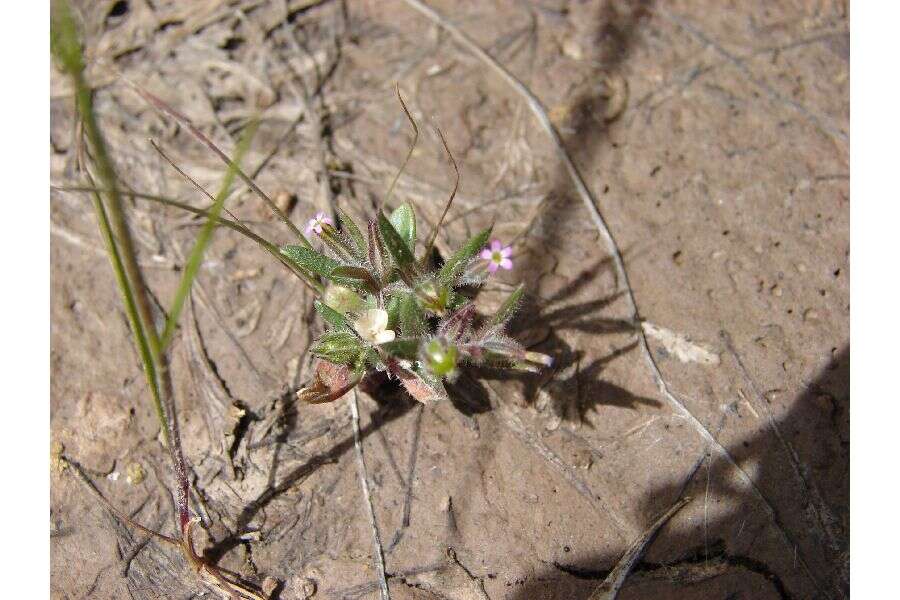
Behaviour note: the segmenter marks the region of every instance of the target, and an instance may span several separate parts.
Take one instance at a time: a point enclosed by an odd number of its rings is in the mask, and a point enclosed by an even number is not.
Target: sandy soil
[[[515,269],[494,280],[485,298],[525,280],[530,300],[515,326],[517,336],[559,361],[547,376],[502,377],[472,372],[453,388],[453,401],[424,409],[398,393],[361,399],[363,442],[391,592],[395,599],[586,599],[642,530],[682,495],[693,500],[663,528],[626,583],[620,598],[841,598],[849,594],[849,24],[845,5],[827,0],[782,2],[432,1],[434,6],[519,77],[545,104],[620,248],[651,353],[642,352],[624,287],[607,244],[524,102],[484,64],[402,1],[121,1],[80,2],[100,118],[123,180],[132,190],[205,203],[148,145],[151,137],[200,183],[215,191],[224,170],[214,156],[140,100],[116,75],[139,83],[170,102],[225,148],[232,148],[241,125],[258,112],[263,122],[246,163],[268,193],[295,197],[291,215],[298,223],[335,204],[361,217],[371,213],[407,150],[412,136],[393,91],[398,81],[423,135],[392,202],[411,200],[426,223],[435,221],[453,180],[433,127],[441,126],[462,170],[461,190],[438,248],[445,251],[493,219],[500,238],[516,241]],[[211,247],[173,350],[179,415],[211,558],[257,582],[274,577],[282,599],[377,598],[372,535],[361,493],[347,403],[298,407],[288,392],[309,374],[308,345],[321,330],[306,290],[244,238],[220,231]],[[110,500],[148,526],[174,532],[168,461],[87,196],[53,191],[51,195],[52,265],[52,433]],[[68,471],[50,473],[53,598],[213,598],[198,585],[179,554],[119,525]],[[168,305],[199,221],[137,199],[131,221],[147,279],[160,305]],[[79,183],[74,170],[72,97],[65,77],[52,72],[51,180],[58,185]],[[228,206],[268,237],[285,244],[291,237],[243,187]],[[658,367],[666,389],[659,388],[649,356]]]

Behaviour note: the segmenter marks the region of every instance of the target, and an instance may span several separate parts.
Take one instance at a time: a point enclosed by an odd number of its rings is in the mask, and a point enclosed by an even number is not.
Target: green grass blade
[[[139,354],[166,445],[170,448],[169,425],[162,402],[156,366],[159,354],[158,338],[151,319],[148,305],[140,301],[145,298],[140,276],[132,276],[131,271],[137,272],[137,266],[128,230],[124,225],[115,174],[93,112],[92,94],[83,77],[84,66],[78,33],[68,3],[58,0],[52,4],[51,38],[51,50],[73,81],[76,98],[76,107],[95,156],[99,176],[108,190],[107,197],[110,205],[119,215],[119,242],[123,246],[120,252],[107,211],[98,192],[93,191],[92,198],[99,228],[105,244]]]
[[[161,340],[160,347],[164,351],[171,342],[175,329],[186,299],[190,291],[203,259],[203,255],[210,242],[215,228],[218,222],[226,199],[239,169],[239,163],[248,149],[258,124],[254,121],[244,130],[237,146],[234,159],[229,165],[214,204],[207,212],[208,218],[198,236],[184,269],[183,275],[173,301]]]
[[[109,223],[120,252],[121,262],[133,291],[133,296],[153,357],[159,356],[159,338],[153,324],[152,313],[136,258],[136,254],[124,216],[115,172],[93,110],[92,91],[83,78],[84,64],[77,28],[68,1],[58,0],[53,2],[51,16],[51,50],[73,82],[77,110],[94,156],[98,175],[104,187],[111,191],[106,197]]]
[[[166,416],[162,404],[155,365],[145,331],[138,314],[133,291],[127,279],[119,252],[116,246],[108,218],[100,197],[98,193],[93,193],[92,198],[100,229],[113,269],[126,311],[127,318],[134,334],[138,352],[144,367],[146,377],[151,393],[155,410],[161,425],[164,442],[169,446],[169,436]]]
[[[293,263],[286,259],[279,251],[278,246],[254,232],[241,222],[231,220],[225,217],[219,216],[216,220],[216,224],[226,227],[252,240],[281,263],[305,284],[318,293],[322,292],[321,286],[315,280],[312,275],[300,269]],[[169,197],[154,194],[150,194],[129,190],[126,194],[132,197],[171,206],[200,216],[209,217],[208,208],[199,208]],[[86,186],[58,186],[52,185],[51,189],[67,192],[95,192],[105,194],[109,193],[109,189]]]

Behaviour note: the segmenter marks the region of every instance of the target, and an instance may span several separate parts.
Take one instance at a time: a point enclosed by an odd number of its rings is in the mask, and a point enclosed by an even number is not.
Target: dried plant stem
[[[233,159],[226,154],[197,128],[187,117],[177,111],[159,98],[133,83],[128,82],[135,91],[146,101],[161,112],[176,120],[180,124],[187,129],[190,134],[212,151],[231,169],[239,176],[248,187],[262,199],[273,213],[284,223],[303,245],[311,247],[309,241],[293,223],[290,219],[275,203],[252,179],[243,172]]]
[[[640,560],[649,544],[653,540],[659,529],[689,502],[691,498],[681,498],[644,531],[632,544],[603,582],[591,595],[587,600],[615,600],[626,578],[636,563]]]
[[[363,498],[372,531],[376,567],[380,588],[381,600],[390,600],[390,594],[386,580],[383,549],[371,499],[367,473],[361,439],[357,391],[354,389],[348,397],[353,428],[355,450],[359,475]]]
[[[416,147],[419,135],[419,130],[415,121],[412,117],[403,99],[400,90],[398,83],[396,86],[396,93],[402,108],[407,118],[413,129],[414,137],[407,154],[400,168],[392,180],[387,193],[384,199],[380,204],[381,209],[391,197],[398,181],[401,175],[404,171]]]
[[[524,99],[541,127],[550,138],[557,156],[564,166],[583,204],[612,257],[618,279],[622,282],[632,321],[637,324],[641,319],[634,292],[629,279],[620,250],[611,232],[583,178],[565,148],[562,139],[550,120],[546,109],[529,88],[480,47],[477,43],[431,8],[418,0],[403,0],[410,6],[447,31],[455,41],[472,53],[499,76],[508,83],[511,88]],[[652,354],[646,336],[641,328],[635,328],[642,354],[660,393],[677,413],[691,424],[707,445],[719,453],[735,471],[743,483],[759,501],[775,524],[786,545],[793,551],[797,546],[781,522],[772,504],[749,475],[736,461],[730,453],[689,409],[672,392],[664,378]],[[798,560],[804,571],[816,587],[821,590],[820,584],[803,558],[799,556]]]
[[[305,285],[320,294],[322,285],[313,280],[308,274],[301,271],[283,257],[276,246],[264,238],[255,233],[242,223],[219,216],[214,219],[217,224],[228,228],[249,238],[293,272]],[[199,216],[210,218],[211,216],[207,208],[198,208],[168,197],[154,194],[150,194],[129,190],[127,195],[137,198],[171,206]],[[89,186],[51,186],[51,189],[67,192],[95,192],[103,194],[108,192],[108,189]],[[208,194],[204,188],[204,193]]]
[[[154,405],[163,433],[164,441],[169,450],[178,482],[177,495],[180,522],[182,529],[190,519],[187,496],[188,482],[178,434],[178,428],[171,400],[172,387],[166,359],[155,326],[147,289],[137,263],[135,250],[124,214],[116,174],[93,110],[92,91],[84,78],[84,61],[77,29],[68,2],[58,0],[52,5],[51,44],[54,54],[71,78],[74,85],[76,105],[81,131],[88,141],[96,169],[104,187],[109,190],[104,199],[97,192],[93,194],[94,206],[98,221],[135,338]],[[79,144],[79,161],[91,187],[96,188],[84,158],[84,144]]]
[[[65,456],[60,456],[60,460],[66,465],[71,468],[79,480],[89,492],[94,497],[100,501],[113,515],[123,522],[140,531],[165,543],[178,547],[182,544],[180,540],[161,534],[138,523],[126,514],[115,507],[97,488],[82,468],[79,463]]]

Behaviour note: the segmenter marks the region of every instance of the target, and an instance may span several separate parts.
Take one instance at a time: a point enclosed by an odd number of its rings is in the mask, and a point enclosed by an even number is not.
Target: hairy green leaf
[[[351,327],[346,317],[326,304],[318,300],[314,300],[314,308],[325,321],[337,329],[345,329]]]
[[[305,246],[295,245],[288,245],[280,248],[280,252],[292,262],[303,269],[317,274],[325,278],[330,278],[332,271],[340,265],[337,261]]]
[[[338,207],[337,211],[340,224],[343,230],[350,236],[355,246],[355,254],[359,260],[365,260],[367,253],[367,246],[363,234],[351,217],[343,210]]]
[[[388,251],[401,271],[408,273],[414,264],[414,258],[412,253],[406,243],[382,211],[378,213],[378,225],[381,236]]]
[[[396,294],[389,297],[385,304],[385,309],[388,314],[388,322],[387,329],[396,330],[398,326],[401,300],[401,295]]]
[[[423,333],[426,327],[425,316],[418,303],[414,294],[401,294],[399,298],[398,315],[399,324],[401,333],[405,336],[414,336]]]
[[[399,235],[406,243],[411,253],[414,254],[416,237],[416,219],[414,210],[411,204],[407,202],[401,205],[393,211],[390,217],[390,221]]]
[[[507,298],[490,321],[490,325],[493,326],[504,324],[513,316],[518,306],[524,292],[524,284],[520,284]]]
[[[280,248],[281,254],[294,264],[305,270],[319,275],[336,283],[353,288],[363,287],[360,278],[346,276],[334,271],[343,266],[337,261],[314,250],[298,245],[288,245]]]
[[[381,345],[381,348],[391,356],[411,360],[417,360],[419,353],[419,349],[421,342],[421,338],[404,338],[391,341]]]
[[[444,264],[438,274],[438,278],[440,282],[446,285],[451,285],[463,272],[470,259],[486,246],[487,242],[493,227],[489,227],[471,238]]]
[[[357,336],[346,330],[328,331],[320,337],[316,344],[310,350],[313,354],[330,362],[337,364],[352,365],[356,364],[365,350],[365,346]]]

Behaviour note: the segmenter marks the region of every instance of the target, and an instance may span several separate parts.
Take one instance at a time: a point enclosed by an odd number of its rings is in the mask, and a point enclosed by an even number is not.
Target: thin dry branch
[[[564,146],[562,139],[550,120],[547,110],[527,86],[512,74],[463,32],[431,8],[418,0],[404,0],[407,4],[447,31],[459,44],[472,53],[506,82],[518,94],[524,99],[541,127],[550,138],[557,156],[564,166],[583,204],[612,257],[618,279],[623,283],[632,321],[638,323],[641,319],[634,292],[629,280],[622,255],[611,232],[583,178]],[[782,524],[774,507],[746,471],[741,467],[730,453],[710,432],[702,423],[672,392],[664,378],[652,354],[646,336],[640,328],[636,332],[642,354],[660,393],[677,413],[690,423],[707,444],[723,457],[735,471],[743,483],[759,501],[774,523],[787,547],[794,553],[798,546]],[[819,582],[802,556],[798,556],[798,561],[806,574],[819,591],[823,591]]]
[[[385,576],[384,553],[380,538],[370,494],[366,467],[361,440],[361,436],[359,420],[358,397],[355,388],[348,397],[354,434],[354,445],[361,487],[367,514],[372,531],[376,570],[379,582],[381,600],[390,600],[390,594]]]
[[[59,456],[60,460],[71,468],[85,488],[93,497],[97,499],[118,519],[122,522],[148,535],[161,541],[177,547],[181,545],[180,540],[161,534],[138,523],[114,506],[97,488],[93,482],[84,471],[78,462],[64,456]]]
[[[604,581],[587,600],[615,600],[616,597],[629,573],[642,556],[644,552],[660,528],[690,501],[690,498],[681,498],[652,524],[636,539]]]

